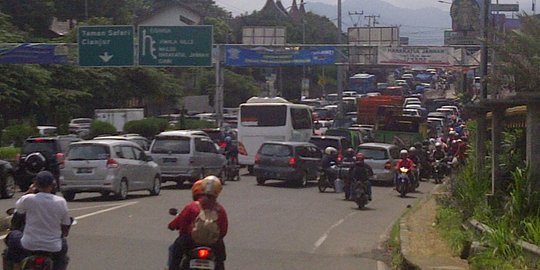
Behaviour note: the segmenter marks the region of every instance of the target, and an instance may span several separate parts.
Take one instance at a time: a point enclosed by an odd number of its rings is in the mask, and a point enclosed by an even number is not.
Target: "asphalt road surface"
[[[418,192],[409,194],[408,198],[400,198],[395,190],[387,186],[375,186],[373,200],[365,210],[358,210],[353,202],[345,201],[343,194],[332,193],[332,189],[320,194],[314,182],[306,188],[297,188],[278,181],[267,181],[266,186],[258,186],[253,176],[243,175],[241,181],[227,183],[219,199],[229,213],[229,232],[225,239],[228,257],[226,263],[227,269],[241,270],[296,269],[386,269],[390,259],[382,244],[392,225],[406,208],[434,188],[432,183],[422,182]],[[168,247],[174,240],[178,233],[167,230],[166,226],[173,217],[168,215],[168,209],[172,207],[181,208],[191,200],[190,188],[178,189],[172,182],[165,183],[160,197],[149,196],[147,192],[131,193],[127,200],[117,201],[100,197],[97,193],[77,194],[75,201],[69,202],[70,214],[79,221],[72,229],[68,239],[70,262],[69,269],[83,270],[106,269],[165,269]],[[0,201],[0,209],[12,208],[19,193],[14,198]]]

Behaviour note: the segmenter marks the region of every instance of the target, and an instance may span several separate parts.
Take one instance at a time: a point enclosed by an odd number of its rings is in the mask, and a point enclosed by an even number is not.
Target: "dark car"
[[[3,198],[10,198],[14,196],[15,192],[15,185],[14,174],[15,176],[14,170],[12,166],[9,162],[2,160],[0,160],[0,196]]]
[[[322,151],[323,151],[328,147],[333,147],[338,150],[338,161],[341,161],[343,158],[347,149],[351,147],[352,147],[348,140],[344,137],[338,136],[312,136],[309,142],[315,145]]]
[[[306,187],[308,180],[317,180],[320,172],[322,154],[321,150],[313,144],[305,142],[266,142],[261,145],[255,157],[254,173],[259,185],[264,185],[265,181],[270,179],[279,180],[283,180],[294,183],[301,187]]]
[[[69,145],[73,142],[80,141],[81,139],[73,135],[64,135],[66,136],[44,137],[33,137],[26,139],[22,147],[20,155],[18,159],[18,164],[15,175],[16,184],[19,186],[22,191],[27,190],[31,183],[34,176],[40,171],[47,170],[51,172],[58,181],[60,174],[60,167],[63,163],[65,153]]]

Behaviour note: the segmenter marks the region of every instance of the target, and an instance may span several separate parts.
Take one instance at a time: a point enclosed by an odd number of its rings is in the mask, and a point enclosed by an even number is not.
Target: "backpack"
[[[196,244],[201,245],[211,245],[217,242],[220,236],[220,231],[219,227],[217,223],[218,215],[216,208],[208,209],[203,209],[200,203],[196,202],[199,207],[200,211],[194,222],[191,234],[192,238]]]

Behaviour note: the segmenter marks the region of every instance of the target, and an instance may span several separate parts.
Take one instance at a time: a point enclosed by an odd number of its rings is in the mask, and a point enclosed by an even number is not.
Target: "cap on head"
[[[41,187],[46,187],[54,184],[55,180],[54,176],[48,171],[40,171],[36,176],[36,184]]]

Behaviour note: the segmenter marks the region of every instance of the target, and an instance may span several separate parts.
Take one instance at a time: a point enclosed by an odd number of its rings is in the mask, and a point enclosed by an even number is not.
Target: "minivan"
[[[399,149],[396,145],[381,143],[365,143],[360,145],[357,149],[357,153],[363,153],[365,157],[365,163],[371,166],[374,174],[373,179],[375,181],[384,183],[389,184],[393,184],[395,175],[395,166],[400,157],[399,156]]]
[[[185,181],[194,182],[209,175],[215,175],[221,178],[226,162],[224,155],[220,153],[219,148],[208,136],[194,135],[194,132],[178,131],[166,131],[157,135],[152,142],[150,147],[149,154],[153,159],[161,168],[163,181],[175,181],[178,185],[182,185]]]
[[[139,145],[133,142],[122,140],[91,140],[87,141],[74,142],[70,145],[66,154],[60,178],[60,190],[67,201],[72,201],[75,197],[76,193],[87,192],[98,192],[107,197],[111,192],[120,200],[126,199],[128,191],[144,190],[148,190],[151,195],[159,195],[161,188],[161,173],[157,164],[151,160],[153,158],[147,156]]]
[[[268,179],[281,180],[294,183],[301,187],[306,187],[309,180],[317,180],[321,169],[322,152],[313,144],[305,142],[281,142],[267,141],[262,144],[257,153],[255,159],[254,172],[258,184],[263,186]]]

